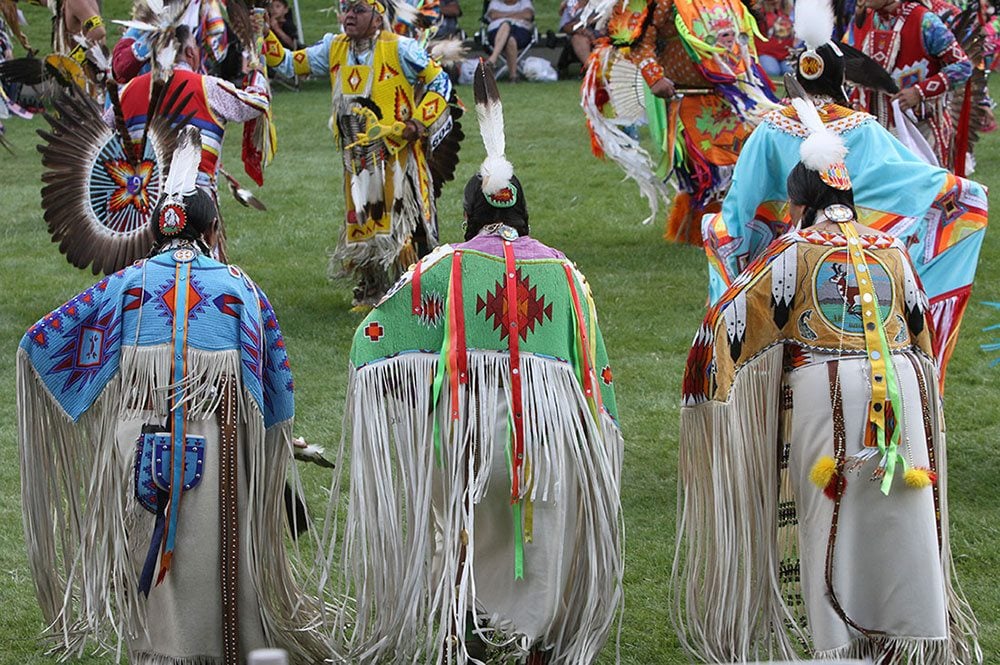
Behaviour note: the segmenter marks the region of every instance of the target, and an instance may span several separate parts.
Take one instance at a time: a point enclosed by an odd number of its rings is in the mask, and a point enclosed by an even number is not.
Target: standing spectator
[[[488,58],[488,63],[494,67],[501,54],[505,57],[511,82],[519,81],[517,69],[517,52],[530,44],[534,28],[534,8],[531,0],[490,0],[485,17],[489,22],[487,28],[488,39],[492,46],[492,51]]]
[[[298,29],[290,12],[287,0],[272,0],[268,9],[268,21],[270,29],[285,48],[296,50],[306,46],[298,40]]]
[[[794,46],[793,25],[789,4],[786,0],[762,0],[759,10],[763,18],[761,29],[767,41],[755,37],[756,46],[761,66],[770,77],[780,77],[787,73],[794,73],[794,69],[788,61],[789,53]]]
[[[595,18],[584,25],[579,25],[580,15],[586,3],[581,0],[564,0],[560,6],[560,31],[566,34],[569,38],[571,47],[576,58],[582,65],[586,65],[595,40],[601,35],[595,30]]]

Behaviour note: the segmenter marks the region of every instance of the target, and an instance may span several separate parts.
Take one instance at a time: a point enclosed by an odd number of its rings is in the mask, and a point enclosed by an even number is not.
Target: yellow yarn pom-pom
[[[836,472],[836,462],[831,456],[822,456],[814,465],[811,471],[810,476],[811,481],[820,489],[825,489],[829,484],[833,478]]]
[[[904,474],[904,481],[909,487],[918,489],[930,486],[934,480],[929,471],[923,468],[915,467],[907,470]]]

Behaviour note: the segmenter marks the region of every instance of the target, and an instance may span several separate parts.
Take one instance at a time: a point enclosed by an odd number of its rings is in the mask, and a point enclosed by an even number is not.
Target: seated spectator
[[[575,56],[580,63],[585,66],[593,47],[593,42],[603,34],[597,32],[593,21],[585,25],[579,25],[579,18],[586,3],[585,0],[563,0],[560,9],[560,31],[568,35],[570,45]]]
[[[763,20],[758,23],[762,33],[768,40],[755,39],[756,46],[761,66],[770,77],[780,77],[789,72],[794,73],[794,68],[788,61],[789,54],[794,45],[793,24],[788,0],[761,0],[757,6],[758,14]]]
[[[490,0],[485,17],[489,22],[487,28],[488,39],[492,45],[492,51],[488,58],[488,63],[494,67],[500,56],[505,55],[509,77],[512,82],[518,81],[517,60],[518,51],[527,47],[531,41],[534,29],[534,8],[531,0]]]
[[[438,29],[436,35],[437,38],[448,38],[454,36],[458,36],[460,29],[457,19],[463,15],[459,4],[459,0],[440,0],[439,5],[441,18],[438,24]]]
[[[269,26],[274,34],[285,48],[297,50],[306,46],[298,41],[298,31],[293,18],[290,12],[287,0],[272,0],[268,9]]]

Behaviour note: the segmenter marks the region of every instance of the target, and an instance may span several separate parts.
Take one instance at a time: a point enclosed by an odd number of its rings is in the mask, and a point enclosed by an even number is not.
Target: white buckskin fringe
[[[509,478],[491,480],[488,473],[499,417],[506,424],[509,400],[509,357],[506,353],[471,351],[468,357],[469,383],[461,388],[458,420],[452,427],[450,395],[446,378],[437,409],[433,408],[431,386],[440,356],[435,353],[410,353],[351,371],[347,422],[342,447],[350,439],[350,501],[345,520],[343,551],[349,595],[356,599],[357,621],[340,625],[354,662],[467,662],[470,658],[464,642],[468,612],[477,608],[474,543],[476,506],[490,492],[510,493]],[[551,649],[551,663],[591,663],[605,642],[622,597],[622,526],[620,506],[621,435],[607,413],[596,424],[571,367],[561,361],[525,354],[522,361],[526,477],[521,496],[558,505],[571,486],[575,491],[576,530],[571,568],[559,608],[540,640],[541,647]],[[515,633],[502,636],[503,644],[521,653],[531,646]],[[441,461],[436,458],[433,434],[433,417],[441,426]],[[485,624],[475,626],[482,639],[494,634]],[[432,496],[443,497],[443,509],[437,513],[432,506]],[[485,524],[483,528],[512,528],[508,525]],[[466,543],[464,565],[460,565],[460,551]]]
[[[685,650],[705,662],[747,662],[757,660],[813,658],[874,658],[888,652],[911,665],[970,665],[983,662],[975,618],[956,582],[948,537],[947,462],[943,416],[937,390],[937,374],[932,361],[916,353],[927,391],[935,442],[941,515],[941,561],[947,593],[950,636],[948,640],[895,637],[873,640],[861,638],[837,649],[810,654],[802,647],[813,641],[795,619],[793,608],[786,606],[778,576],[781,559],[777,515],[779,479],[777,460],[779,437],[783,346],[777,345],[759,355],[739,369],[727,403],[713,402],[682,408],[679,470],[677,539],[672,577],[672,621]],[[735,417],[741,413],[757,417]]]
[[[712,401],[681,409],[677,537],[672,575],[672,620],[684,650],[707,662],[745,662],[760,659],[794,659],[799,655],[794,643],[808,643],[808,635],[802,634],[782,597],[778,575],[780,560],[777,544],[778,469],[776,464],[783,348],[777,344],[742,367],[730,391],[730,400],[725,403]],[[735,414],[757,414],[747,419]]]
[[[81,656],[91,640],[99,651],[121,656],[127,640],[149,629],[137,583],[152,529],[136,526],[132,452],[123,451],[115,442],[118,423],[151,410],[164,418],[171,384],[171,345],[141,348],[122,347],[120,370],[85,414],[74,424],[37,376],[25,351],[17,350],[18,413],[23,516],[28,558],[52,653],[65,657]],[[313,585],[318,596],[326,579],[324,554],[318,541],[312,571],[293,571],[287,552],[283,492],[291,449],[291,419],[264,430],[262,415],[248,392],[239,390],[238,407],[245,438],[240,451],[248,470],[249,497],[242,523],[247,530],[246,551],[252,584],[257,591],[267,641],[288,650],[294,661],[315,662],[334,654],[326,624],[333,624],[332,609],[301,590]],[[190,420],[213,418],[220,401],[219,381],[225,376],[241,376],[239,351],[212,352],[187,350],[187,415]],[[301,485],[292,464],[292,482]],[[308,583],[300,588],[295,575]]]

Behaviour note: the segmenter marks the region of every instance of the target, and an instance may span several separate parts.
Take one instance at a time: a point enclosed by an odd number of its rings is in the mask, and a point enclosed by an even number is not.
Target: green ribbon
[[[888,445],[885,440],[885,429],[879,428],[877,432],[877,441],[879,449],[883,456],[885,471],[880,488],[881,492],[887,496],[890,492],[897,462],[903,464],[904,472],[909,468],[906,459],[899,451],[900,430],[903,425],[899,420],[903,415],[901,397],[893,361],[878,303],[877,294],[874,298],[875,311],[879,321],[878,329],[880,345],[885,363],[885,376],[889,400],[893,407],[895,424]]]
[[[513,504],[512,509],[515,540],[514,545],[515,550],[514,555],[514,580],[522,580],[524,576],[524,539],[521,501],[519,500]],[[508,468],[513,472],[512,458],[513,424],[510,416],[508,413],[507,426],[507,444],[505,448],[505,452]]]

